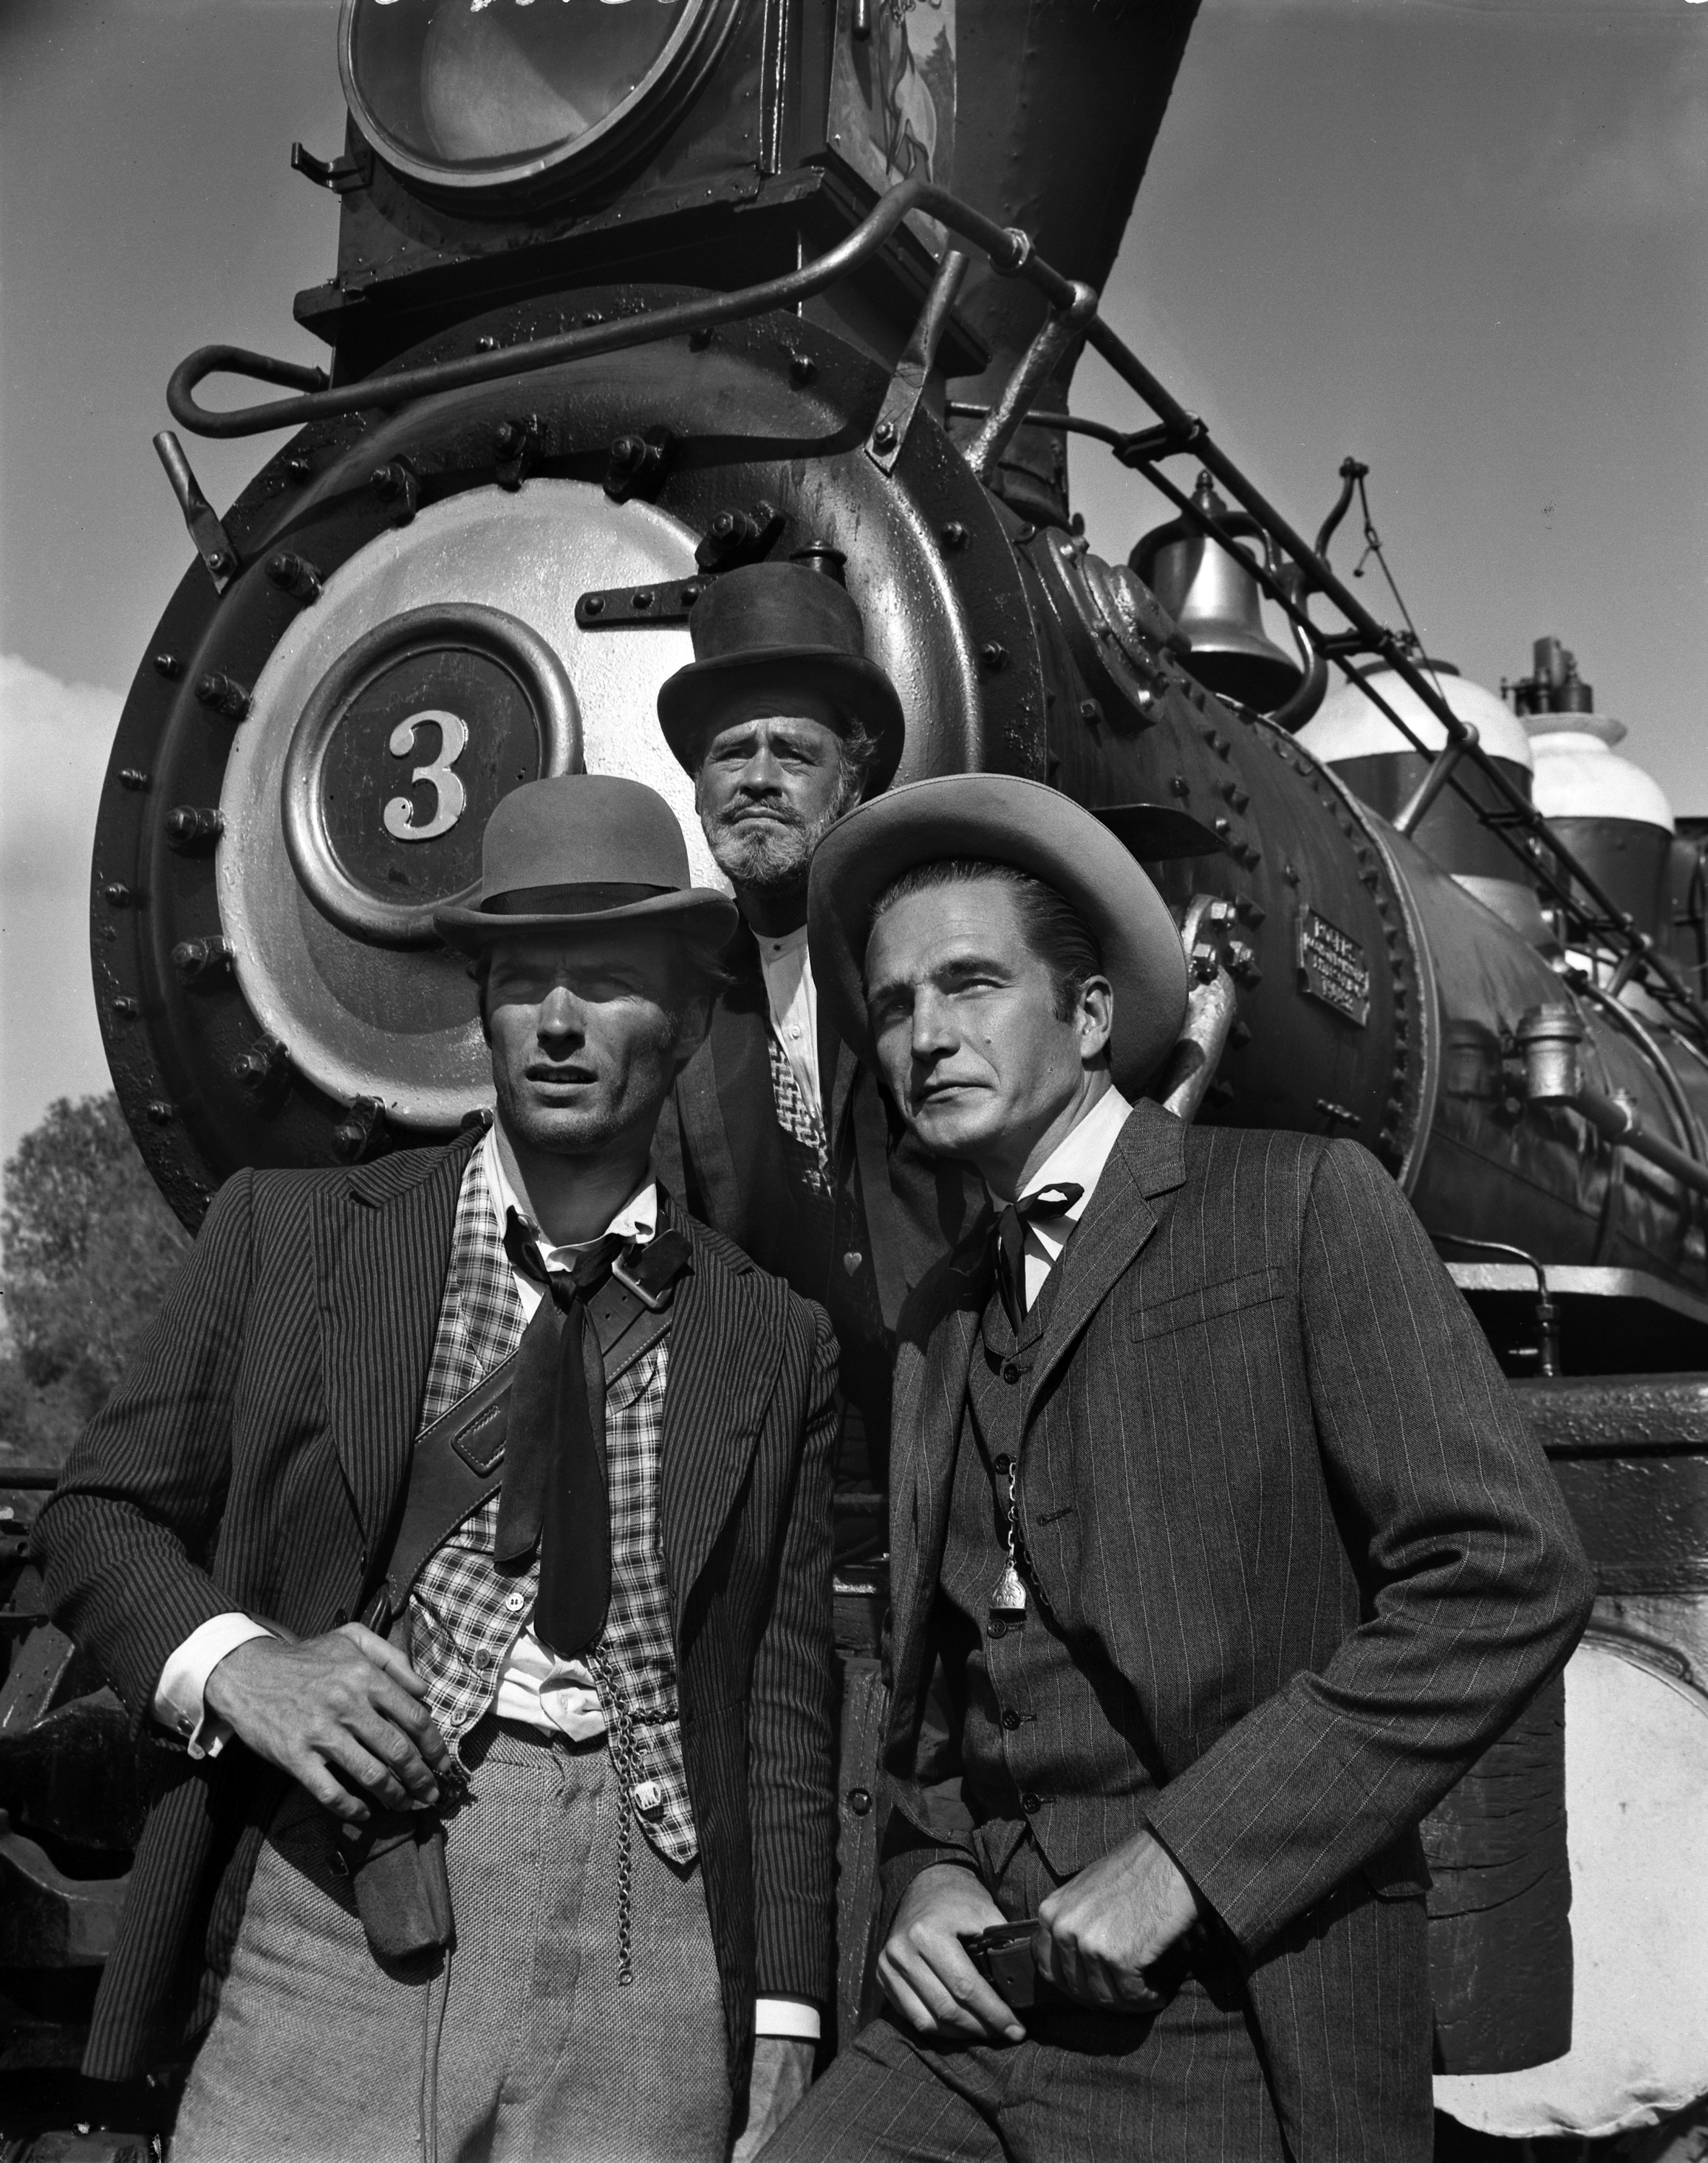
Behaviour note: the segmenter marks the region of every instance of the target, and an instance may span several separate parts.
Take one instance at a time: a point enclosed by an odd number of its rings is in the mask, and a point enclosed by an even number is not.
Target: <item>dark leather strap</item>
[[[518,1360],[514,1351],[418,1438],[397,1532],[365,1619],[381,1633],[403,1609],[422,1568],[459,1522],[501,1487],[509,1399]],[[601,1355],[607,1390],[669,1334],[675,1285],[691,1261],[691,1247],[684,1234],[666,1231],[643,1247],[630,1249],[587,1305],[587,1315]]]

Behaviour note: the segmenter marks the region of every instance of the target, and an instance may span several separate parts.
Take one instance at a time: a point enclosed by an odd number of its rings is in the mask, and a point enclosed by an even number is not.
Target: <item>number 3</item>
[[[440,710],[425,710],[399,723],[390,737],[389,748],[393,757],[406,757],[414,752],[417,731],[426,724],[437,725],[441,738],[438,759],[415,768],[411,776],[411,783],[428,783],[434,788],[436,801],[432,818],[422,823],[416,823],[412,802],[407,795],[393,798],[385,806],[382,823],[393,838],[404,841],[427,841],[448,832],[462,816],[468,803],[463,783],[452,769],[469,742],[469,728],[456,715]]]

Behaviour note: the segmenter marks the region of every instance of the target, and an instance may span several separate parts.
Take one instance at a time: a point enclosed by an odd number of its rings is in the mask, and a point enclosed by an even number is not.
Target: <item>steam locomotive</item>
[[[1149,867],[1179,919],[1195,982],[1187,1029],[1158,1089],[1184,1117],[1354,1135],[1390,1169],[1435,1238],[1552,1457],[1601,1577],[1596,1622],[1559,1690],[1537,1705],[1429,1822],[1442,2110],[1490,2135],[1616,2134],[1708,2094],[1708,2006],[1693,1957],[1706,1915],[1686,1859],[1708,1762],[1708,921],[1702,835],[1680,829],[1555,639],[1504,701],[1422,654],[1363,609],[1327,553],[1358,469],[1313,546],[1264,498],[1097,312],[1191,27],[1187,0],[343,0],[337,54],[350,118],[342,154],[291,161],[341,202],[337,275],[296,298],[296,318],[332,348],[325,372],[221,346],[191,355],[168,393],[185,434],[285,439],[223,516],[204,498],[178,432],[156,440],[195,549],[119,722],[94,844],[93,974],[113,1077],[146,1164],[187,1225],[238,1166],[326,1165],[449,1136],[488,1101],[474,987],[432,933],[432,908],[474,884],[485,818],[508,788],[579,766],[644,778],[673,803],[699,875],[715,876],[653,706],[707,584],[736,564],[812,552],[836,558],[908,716],[902,779],[978,768],[1045,779],[1171,851]],[[39,1613],[39,1585],[13,1560],[0,1750],[0,2071],[66,2065],[115,1914],[144,1778],[118,1708]],[[842,2021],[859,2017],[872,1823],[857,1768],[873,1733],[878,1582],[838,1584],[845,1671]],[[1180,513],[1113,563],[1093,554],[1068,503],[1066,439],[1079,429],[1170,495]],[[1135,394],[1128,433],[1071,415],[1073,369],[1089,345]],[[216,409],[197,390],[221,374],[282,393]],[[1261,595],[1293,626],[1291,653],[1265,631]]]

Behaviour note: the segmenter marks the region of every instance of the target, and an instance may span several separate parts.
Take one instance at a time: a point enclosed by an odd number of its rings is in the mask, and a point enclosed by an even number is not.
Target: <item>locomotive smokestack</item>
[[[1041,254],[1066,275],[1102,289],[1113,267],[1175,80],[1199,0],[980,0],[972,7],[962,3],[958,15],[954,191],[1002,224],[1024,227]],[[982,261],[967,275],[959,305],[990,348],[991,362],[981,376],[956,381],[956,398],[985,403],[1005,380],[1043,320],[1044,301],[1023,280],[999,278]],[[1040,522],[1067,522],[1066,447],[1060,433],[1025,427],[1004,453],[996,481],[1000,494]],[[1065,403],[1076,354],[1068,359],[1037,402],[1045,411]],[[969,436],[977,423],[957,424]]]

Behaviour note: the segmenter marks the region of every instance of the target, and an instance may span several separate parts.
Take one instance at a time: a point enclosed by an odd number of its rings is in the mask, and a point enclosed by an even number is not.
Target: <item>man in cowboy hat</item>
[[[893,2011],[863,2031],[777,2139],[772,2162],[1116,2155],[1155,2163],[1422,2163],[1431,2155],[1430,2029],[1419,1820],[1565,1658],[1587,1615],[1592,1583],[1558,1493],[1480,1338],[1396,1186],[1356,1144],[1293,1134],[1191,1129],[1138,1094],[1176,1037],[1187,990],[1180,937],[1156,890],[1106,828],[1057,793],[1021,780],[973,776],[923,782],[852,814],[821,846],[811,873],[810,935],[821,993],[837,1027],[880,1067],[923,1142],[977,1165],[998,1212],[921,1287],[902,1322],[892,1475],[893,1701],[880,1853],[888,1906],[878,1970]]]
[[[86,2070],[131,2078],[202,2041],[173,2146],[179,2163],[372,2163],[475,2154],[666,2163],[753,2152],[810,2077],[817,2006],[830,1991],[830,1463],[836,1432],[834,1343],[825,1316],[691,1220],[654,1185],[648,1159],[659,1107],[699,1042],[733,906],[691,884],[682,835],[663,800],[631,780],[575,775],[517,788],[488,821],[479,898],[437,912],[442,935],[474,957],[498,1113],[491,1129],[345,1171],[240,1171],[218,1194],[193,1254],[118,1393],[86,1434],[37,1530],[52,1606],[141,1722],[152,1716],[178,1743],[141,1841],[119,1942],[102,1978]]]
[[[697,805],[712,856],[733,886],[742,921],[726,959],[732,978],[715,1003],[705,1046],[684,1071],[660,1129],[660,1163],[699,1214],[830,1312],[841,1345],[846,1421],[842,1465],[846,1485],[882,1484],[887,1453],[890,1364],[888,1340],[909,1289],[953,1242],[971,1212],[960,1168],[932,1163],[821,1011],[806,942],[807,881],[814,849],[842,816],[891,784],[904,747],[903,710],[892,681],[866,654],[862,615],[844,585],[841,554],[817,547],[786,563],[743,566],[710,584],[689,617],[696,657],[662,686],[658,710],[667,742],[695,782]]]

